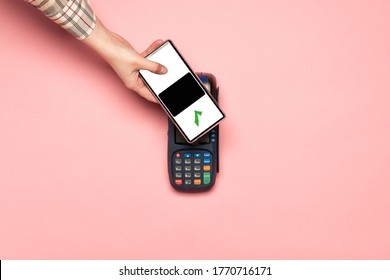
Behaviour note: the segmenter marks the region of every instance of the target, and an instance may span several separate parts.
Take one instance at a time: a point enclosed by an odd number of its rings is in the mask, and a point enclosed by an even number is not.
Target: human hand
[[[123,82],[127,88],[137,93],[149,101],[157,103],[157,101],[154,96],[145,85],[141,78],[139,76],[139,70],[144,69],[157,74],[165,74],[168,70],[162,65],[147,59],[144,57],[164,42],[162,40],[158,40],[152,43],[146,50],[141,53],[135,51],[131,44],[122,37],[110,31],[97,19],[96,27],[90,36],[83,41],[104,58],[111,66],[116,73]]]

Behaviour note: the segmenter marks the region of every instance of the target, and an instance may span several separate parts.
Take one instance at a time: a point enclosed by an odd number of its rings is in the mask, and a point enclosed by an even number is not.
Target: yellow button
[[[195,179],[194,182],[195,185],[200,185],[201,184],[201,180],[199,179]]]
[[[210,171],[211,170],[211,166],[209,165],[204,165],[203,170],[206,171]]]

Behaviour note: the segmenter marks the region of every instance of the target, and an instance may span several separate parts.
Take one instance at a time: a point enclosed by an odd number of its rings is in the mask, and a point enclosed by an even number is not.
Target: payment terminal
[[[174,125],[170,119],[168,119],[168,168],[170,183],[177,191],[194,192],[205,191],[210,189],[214,185],[219,168],[219,127],[217,126],[193,143],[189,144]],[[218,93],[219,89],[216,83],[216,79],[212,74],[206,73],[197,73],[198,77],[217,102],[218,102]],[[194,119],[194,123],[202,121],[201,112],[195,112]]]

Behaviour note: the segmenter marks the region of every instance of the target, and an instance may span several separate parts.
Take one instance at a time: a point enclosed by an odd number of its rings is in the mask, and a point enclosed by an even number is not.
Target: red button
[[[176,157],[180,157],[180,153],[176,153]]]
[[[177,185],[182,185],[182,179],[176,179],[175,182]]]

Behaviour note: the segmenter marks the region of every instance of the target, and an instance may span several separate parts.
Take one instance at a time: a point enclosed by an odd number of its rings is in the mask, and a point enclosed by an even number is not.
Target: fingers
[[[140,59],[138,62],[139,70],[147,70],[156,74],[165,74],[168,72],[167,68],[159,63],[149,60],[145,58],[140,58]]]
[[[141,53],[142,56],[144,57],[151,53],[153,50],[160,46],[163,42],[164,41],[160,39],[158,40],[157,40],[150,45],[146,50]]]
[[[135,90],[140,96],[141,96],[150,102],[154,103],[158,103],[158,102],[153,94],[145,87],[141,87]]]
[[[145,51],[140,54],[143,58],[138,61],[138,63],[140,70],[143,69],[158,74],[163,74],[167,73],[167,68],[162,65],[158,63],[149,60],[143,57],[145,57],[146,56],[161,45],[164,41],[160,39],[155,41],[145,50]]]

